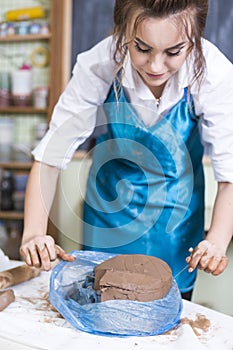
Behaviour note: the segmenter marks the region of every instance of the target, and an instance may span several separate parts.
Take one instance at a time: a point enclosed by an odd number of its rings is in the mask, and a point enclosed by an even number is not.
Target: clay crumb
[[[209,330],[211,323],[205,316],[199,313],[197,314],[196,315],[196,319],[194,320],[190,319],[186,317],[181,319],[181,324],[189,324],[192,328],[195,334],[195,335],[199,336],[203,333],[201,332],[206,332]]]

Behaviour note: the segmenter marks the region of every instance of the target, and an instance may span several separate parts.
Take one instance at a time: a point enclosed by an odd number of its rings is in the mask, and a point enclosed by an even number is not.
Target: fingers
[[[191,252],[190,256],[186,258],[186,261],[189,265],[188,271],[191,272],[197,267],[202,270],[203,270],[208,273],[212,273],[214,275],[218,275],[224,271],[227,266],[228,262],[228,258],[212,243],[206,240],[202,240],[194,250],[189,251]]]
[[[27,265],[32,266],[32,262],[30,253],[28,249],[26,248],[25,250],[24,246],[21,246],[20,249],[20,254],[24,259]]]
[[[45,270],[50,270],[51,268],[51,261],[55,260],[56,259],[56,255],[54,247],[55,244],[53,238],[50,236],[39,236],[37,237],[32,239],[20,247],[20,253],[28,265],[37,267],[41,267]]]
[[[226,268],[228,264],[228,258],[225,256],[223,256],[216,268],[212,273],[212,274],[216,276],[222,273]]]
[[[66,253],[60,246],[56,245],[56,252],[57,256],[61,258],[63,260],[71,262],[75,260],[75,257]]]
[[[192,272],[200,263],[202,259],[203,262],[203,257],[204,257],[208,249],[208,245],[203,243],[201,245],[202,241],[195,249],[191,248],[189,250],[190,254],[191,253],[189,257],[186,258],[186,262],[189,264],[189,272]]]
[[[39,236],[30,240],[24,244],[20,248],[20,253],[24,259],[26,263],[30,266],[40,267],[47,271],[51,269],[53,265],[52,262],[56,260],[57,256],[64,260],[72,262],[76,258],[66,253],[62,248],[55,244],[54,240],[51,236],[45,235],[47,236]]]
[[[51,256],[49,248],[46,243],[44,244],[41,243],[41,244],[36,245],[36,249],[38,254],[37,255],[39,258],[39,262],[42,268],[47,271],[51,269],[52,268],[50,254]],[[35,261],[34,259],[33,262],[36,262],[37,259],[37,257]],[[54,249],[55,248],[51,249],[54,250]]]

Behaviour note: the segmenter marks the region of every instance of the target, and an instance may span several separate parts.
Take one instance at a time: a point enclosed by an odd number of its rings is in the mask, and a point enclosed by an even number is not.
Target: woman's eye
[[[169,52],[168,50],[167,55],[170,56],[178,56],[181,52],[183,50],[179,49],[178,51],[174,52]]]
[[[139,44],[136,42],[135,43],[135,47],[137,50],[138,51],[144,53],[150,53],[151,51],[150,47],[149,49],[145,49],[141,48]]]

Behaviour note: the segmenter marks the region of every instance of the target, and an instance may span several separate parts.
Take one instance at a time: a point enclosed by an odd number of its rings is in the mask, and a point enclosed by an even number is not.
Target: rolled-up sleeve
[[[65,168],[72,157],[75,151],[92,133],[96,124],[96,119],[97,109],[105,100],[113,78],[114,64],[112,57],[111,37],[109,37],[90,50],[78,55],[76,64],[73,70],[72,77],[65,90],[61,95],[54,109],[48,131],[37,147],[32,152],[34,159],[59,168]]]
[[[216,181],[221,182],[229,182],[233,183],[233,67],[230,61],[226,59],[220,51],[215,47],[210,45],[206,60],[207,71],[200,89],[196,94],[194,100],[197,114],[200,114],[200,129],[202,141],[205,148],[206,152],[211,159]]]

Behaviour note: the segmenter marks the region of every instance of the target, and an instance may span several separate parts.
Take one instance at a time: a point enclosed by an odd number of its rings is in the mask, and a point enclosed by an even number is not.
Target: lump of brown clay
[[[7,289],[9,290],[1,291],[0,292],[0,311],[4,310],[8,305],[14,301],[15,301],[15,297],[14,292],[12,289]]]
[[[138,254],[134,254],[130,255],[119,255],[107,260],[95,267],[95,278],[94,289],[101,291],[101,301],[112,300],[131,300],[145,302],[151,301],[163,298],[170,290],[172,283],[172,273],[170,267],[163,260],[150,256]]]

